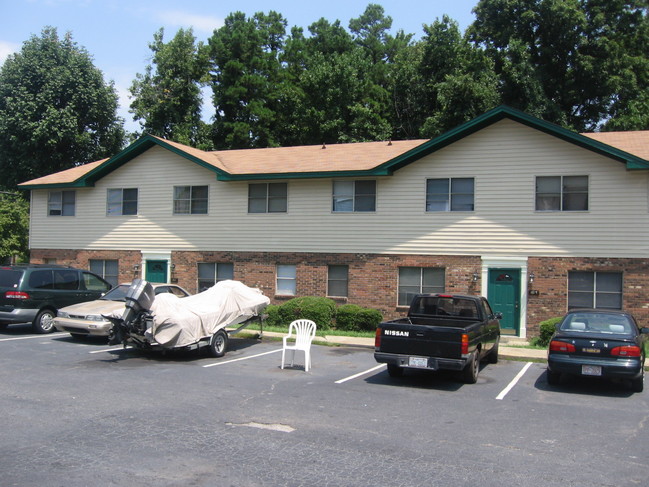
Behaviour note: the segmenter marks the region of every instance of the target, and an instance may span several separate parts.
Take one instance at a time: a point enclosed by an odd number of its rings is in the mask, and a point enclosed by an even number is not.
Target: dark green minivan
[[[49,333],[54,331],[53,319],[60,308],[82,302],[98,299],[112,287],[109,283],[97,275],[87,271],[70,267],[51,265],[20,264],[0,266],[0,329],[15,323],[32,323],[33,331],[37,333]]]

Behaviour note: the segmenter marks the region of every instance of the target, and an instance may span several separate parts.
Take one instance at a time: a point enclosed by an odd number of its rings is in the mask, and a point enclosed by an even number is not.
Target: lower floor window
[[[402,267],[400,267],[399,272],[398,301],[398,306],[409,306],[414,296],[423,293],[436,293],[443,292],[445,288],[445,268]]]
[[[103,278],[113,286],[118,286],[118,260],[111,260],[91,259],[89,262],[89,268],[91,272],[98,275]]]
[[[296,265],[277,265],[277,270],[276,293],[279,295],[290,295],[292,296],[296,294]]]
[[[234,278],[233,265],[232,263],[198,263],[198,291],[202,292],[216,284],[217,282]]]
[[[327,295],[335,297],[348,297],[348,265],[330,265],[328,268],[328,272]]]
[[[601,272],[573,271],[568,273],[568,308],[591,308],[614,309],[622,309],[622,286],[623,284],[622,273],[618,272]]]

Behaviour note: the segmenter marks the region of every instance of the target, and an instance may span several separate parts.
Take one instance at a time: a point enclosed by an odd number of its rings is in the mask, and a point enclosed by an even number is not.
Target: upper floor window
[[[333,212],[372,212],[376,211],[376,181],[372,180],[359,180],[355,181],[333,181]]]
[[[173,214],[207,214],[208,206],[208,186],[174,186]]]
[[[248,209],[248,213],[283,213],[287,212],[287,183],[256,183],[254,184],[249,184]]]
[[[48,198],[48,216],[75,216],[76,196],[75,191],[50,191]]]
[[[118,272],[118,260],[112,260],[90,259],[89,262],[89,267],[90,271],[98,275],[103,278],[107,281],[113,286],[117,286],[119,273]]]
[[[536,177],[536,211],[588,211],[588,176],[543,176],[541,177]]]
[[[398,306],[409,306],[415,295],[423,293],[437,293],[444,292],[445,286],[445,268],[401,267],[399,269],[398,302]]]
[[[572,271],[568,273],[568,308],[589,308],[622,309],[622,286],[623,284],[622,273],[618,272],[600,272],[578,271]]]
[[[474,211],[474,178],[438,178],[434,179],[427,179],[426,186],[426,211],[430,212],[445,211]]]
[[[108,189],[107,202],[107,216],[124,215],[137,215],[138,207],[138,188],[133,188],[123,189]]]
[[[198,287],[199,293],[214,285],[218,282],[234,278],[234,267],[232,263],[198,263]]]
[[[328,268],[328,278],[327,295],[337,297],[348,297],[348,265],[330,265]]]

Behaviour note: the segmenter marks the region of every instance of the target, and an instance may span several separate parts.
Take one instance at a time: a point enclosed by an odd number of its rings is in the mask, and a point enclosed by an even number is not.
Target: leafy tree
[[[441,20],[437,20],[433,24],[424,26],[425,35],[422,40],[423,52],[419,68],[424,90],[423,107],[426,115],[420,130],[421,136],[430,137],[438,135],[491,109],[499,103],[498,86],[498,79],[493,68],[493,63],[482,50],[470,44],[466,38],[461,35],[458,24],[446,15]]]
[[[472,39],[485,47],[496,63],[496,70],[501,79],[501,91],[504,102],[553,122],[581,131],[597,129],[605,120],[623,113],[642,102],[642,94],[647,88],[647,61],[646,54],[649,43],[646,0],[480,0],[475,9],[476,21],[468,30]]]
[[[118,97],[112,83],[105,83],[101,72],[93,64],[89,53],[75,43],[69,33],[60,39],[55,28],[48,27],[43,30],[40,37],[33,36],[25,42],[20,52],[9,56],[0,70],[0,171],[3,175],[3,186],[11,189],[18,183],[111,155],[122,147],[124,139],[122,121],[117,117]]]
[[[29,211],[29,203],[17,195],[8,195],[0,193],[0,263],[5,262],[9,262],[16,257],[18,261],[26,261],[28,256]]]
[[[149,46],[153,54],[152,63],[147,66],[144,74],[138,74],[130,89],[133,100],[130,111],[134,114],[134,120],[139,120],[143,131],[155,135],[182,143],[207,149],[211,148],[208,131],[201,119],[201,106],[202,102],[201,85],[207,80],[208,68],[208,53],[201,42],[197,43],[192,30],[179,29],[171,41],[164,43],[164,31],[162,27],[154,36],[154,40]]]
[[[281,131],[282,122],[276,118],[281,111],[284,78],[279,59],[284,46],[286,22],[280,14],[272,11],[267,14],[257,13],[249,19],[241,12],[232,13],[226,18],[223,26],[215,31],[209,42],[212,67],[212,82],[213,100],[216,111],[213,132],[213,140],[217,148],[247,148],[276,146],[280,143],[277,133]]]

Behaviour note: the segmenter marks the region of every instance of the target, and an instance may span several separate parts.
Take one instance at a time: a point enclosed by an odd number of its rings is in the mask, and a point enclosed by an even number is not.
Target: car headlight
[[[107,321],[100,315],[87,315],[86,318],[86,320],[91,321],[96,321],[100,322]]]
[[[58,311],[57,316],[63,318],[69,318],[69,313],[62,311]]]

